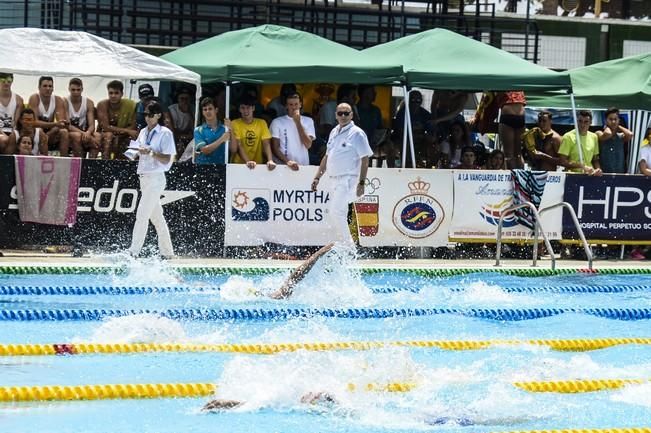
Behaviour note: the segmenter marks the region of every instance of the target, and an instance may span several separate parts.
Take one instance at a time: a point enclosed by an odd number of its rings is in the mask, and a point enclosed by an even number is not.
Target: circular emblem
[[[437,200],[430,196],[425,194],[412,194],[402,198],[395,206],[393,212],[393,224],[400,232],[409,237],[414,238],[424,238],[435,232],[443,222],[445,215],[443,208]]]

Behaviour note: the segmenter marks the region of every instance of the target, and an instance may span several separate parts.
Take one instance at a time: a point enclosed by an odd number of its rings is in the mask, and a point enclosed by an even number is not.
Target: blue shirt
[[[225,125],[220,124],[214,129],[210,127],[206,122],[194,129],[195,150],[198,151],[205,146],[212,143],[221,137],[226,131]],[[224,141],[218,148],[208,155],[201,153],[195,157],[195,164],[225,164]]]

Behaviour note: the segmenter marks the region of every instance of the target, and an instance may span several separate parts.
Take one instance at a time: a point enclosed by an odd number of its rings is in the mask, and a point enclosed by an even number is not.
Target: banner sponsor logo
[[[503,211],[513,205],[513,198],[509,197],[495,204],[483,204],[479,213],[482,219],[494,226],[498,226],[500,217]],[[503,218],[503,227],[508,228],[512,227],[518,224],[514,213],[512,211]]]
[[[354,204],[357,220],[358,230],[360,237],[372,237],[377,235],[379,230],[380,196],[376,194],[382,184],[378,177],[368,178],[365,179],[365,195],[358,200]]]
[[[445,217],[445,213],[440,203],[433,197],[428,194],[431,184],[418,177],[407,185],[412,194],[402,197],[393,210],[393,225],[403,234],[411,238],[425,238],[437,231]]]
[[[232,192],[232,219],[235,221],[268,221],[270,218],[270,207],[269,203],[270,191],[265,189],[234,189]]]

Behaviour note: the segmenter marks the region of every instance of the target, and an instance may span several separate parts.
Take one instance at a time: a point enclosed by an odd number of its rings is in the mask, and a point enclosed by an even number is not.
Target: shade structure
[[[163,58],[200,74],[203,82],[228,81],[237,81],[255,83],[274,83],[291,82],[312,83],[316,82],[353,83],[390,83],[399,82],[402,78],[402,67],[398,64],[392,64],[380,59],[370,61],[360,55],[359,51],[309,33],[277,25],[261,26],[228,32],[176,50],[163,56]]]
[[[569,76],[565,73],[559,73],[532,63],[510,53],[475,40],[444,29],[437,28],[408,36],[363,50],[362,54],[369,59],[382,59],[387,62],[403,64],[407,83],[413,86],[432,89],[442,89],[476,91],[487,90],[542,90],[565,89],[570,87]]]
[[[0,58],[0,71],[23,75],[39,76],[98,77],[122,80],[173,80],[200,85],[199,75],[184,68],[131,47],[84,32],[29,28],[0,29],[0,38],[3,42],[3,54]]]
[[[573,69],[569,71],[577,108],[588,109],[603,109],[614,106],[624,109],[639,110],[651,110],[651,53],[644,54],[607,61]],[[534,106],[554,108],[566,108],[571,104],[567,95],[558,93],[538,93],[528,96],[529,103]]]

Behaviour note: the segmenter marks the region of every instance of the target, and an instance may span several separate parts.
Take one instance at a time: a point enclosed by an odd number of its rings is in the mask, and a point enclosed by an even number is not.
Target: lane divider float
[[[514,382],[514,385],[519,388],[530,392],[539,393],[584,393],[618,389],[622,388],[628,385],[637,385],[651,382],[651,379],[584,379],[580,380],[543,381]]]
[[[365,341],[259,344],[194,344],[160,343],[105,343],[33,344],[0,344],[0,356],[27,356],[109,354],[154,353],[168,352],[181,353],[213,352],[269,355],[283,352],[312,351],[370,350],[392,347],[433,348],[454,351],[479,350],[495,347],[536,346],[545,346],[558,351],[576,352],[598,350],[620,345],[651,345],[651,338],[604,338],[600,339],[568,339],[564,340],[552,339],[524,340],[424,340],[402,341]]]

